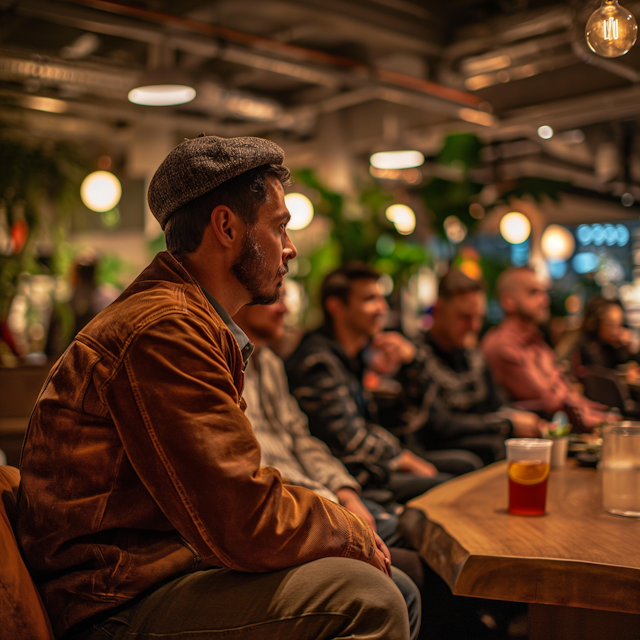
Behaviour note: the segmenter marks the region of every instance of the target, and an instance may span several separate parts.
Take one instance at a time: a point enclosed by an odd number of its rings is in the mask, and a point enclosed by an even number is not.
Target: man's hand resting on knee
[[[375,556],[371,564],[382,571],[391,578],[391,562],[390,553],[386,545],[377,533],[374,533],[377,548]]]

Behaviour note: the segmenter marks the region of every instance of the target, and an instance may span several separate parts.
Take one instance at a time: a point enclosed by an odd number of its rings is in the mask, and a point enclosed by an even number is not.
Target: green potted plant
[[[0,363],[6,366],[18,363],[21,354],[7,323],[7,319],[18,288],[21,274],[58,273],[59,247],[66,235],[69,212],[78,199],[80,182],[85,174],[85,164],[77,152],[70,146],[63,143],[35,141],[0,126]],[[38,260],[39,252],[45,244],[47,248],[47,266]]]

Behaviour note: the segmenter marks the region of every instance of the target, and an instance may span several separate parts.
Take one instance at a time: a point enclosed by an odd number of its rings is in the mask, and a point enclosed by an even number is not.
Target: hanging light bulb
[[[501,234],[506,241],[512,244],[520,244],[525,241],[529,237],[531,230],[531,225],[529,219],[523,214],[515,211],[506,214],[501,220],[499,226]]]
[[[635,43],[637,38],[637,24],[633,15],[625,8],[620,6],[617,0],[603,0],[601,7],[592,14],[586,25],[586,40],[591,50],[598,55],[609,58],[618,57],[626,54]]]

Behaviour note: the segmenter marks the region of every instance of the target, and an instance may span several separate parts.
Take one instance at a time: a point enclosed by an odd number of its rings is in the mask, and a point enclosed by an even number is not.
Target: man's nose
[[[287,233],[285,245],[283,249],[283,261],[288,263],[288,261],[296,258],[297,254],[297,250],[291,239]]]

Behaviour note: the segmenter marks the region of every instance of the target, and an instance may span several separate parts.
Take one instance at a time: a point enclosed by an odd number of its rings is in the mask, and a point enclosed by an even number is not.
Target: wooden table
[[[550,471],[546,515],[541,517],[524,517],[507,514],[508,488],[506,462],[501,462],[443,484],[409,504],[425,512],[428,523],[421,553],[425,560],[450,586],[454,594],[468,596],[530,603],[530,639],[551,638],[615,639],[640,638],[640,585],[640,519],[613,516],[603,510],[599,475],[595,469],[577,467],[571,459],[565,468]]]

